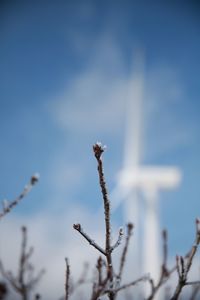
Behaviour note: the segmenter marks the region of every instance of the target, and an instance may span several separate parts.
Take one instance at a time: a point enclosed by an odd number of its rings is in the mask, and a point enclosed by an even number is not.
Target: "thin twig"
[[[130,240],[133,230],[134,226],[132,223],[128,223],[127,226],[127,232],[125,244],[123,249],[120,261],[120,266],[119,268],[118,279],[122,280],[121,279],[125,263],[127,253]]]
[[[189,281],[184,284],[186,285],[200,285],[200,280],[196,281]]]
[[[102,273],[103,261],[101,256],[100,256],[97,261],[97,265],[96,266],[98,273],[98,286],[101,286],[102,284]]]
[[[1,261],[0,262],[0,272],[2,275],[10,284],[17,293],[20,294],[22,300],[28,300],[28,296],[31,291],[40,280],[44,273],[44,269],[40,271],[37,276],[33,277],[33,269],[34,269],[30,263],[29,262],[30,257],[33,252],[33,247],[28,250],[27,249],[27,231],[26,227],[22,227],[22,236],[21,251],[19,261],[19,267],[18,276],[14,276],[11,271],[5,271],[4,267]]]
[[[104,255],[106,256],[106,252],[93,240],[89,237],[89,235],[84,232],[82,228],[81,224],[75,224],[74,223],[73,228],[76,230],[88,241],[90,245],[91,245]]]
[[[122,226],[119,230],[118,234],[118,238],[116,242],[110,249],[111,252],[115,249],[121,244],[124,232],[123,234],[123,230]]]
[[[155,295],[163,284],[164,284],[169,276],[173,271],[168,271],[167,264],[168,249],[167,240],[167,231],[165,230],[164,229],[162,233],[163,245],[163,261],[162,263],[160,276],[158,281],[156,285],[155,284],[153,279],[151,278],[150,277],[149,283],[151,287],[151,293],[147,299],[148,300],[152,300],[155,296]]]
[[[197,251],[197,249],[200,243],[200,223],[199,219],[196,219],[196,235],[194,244],[191,249],[188,256],[185,260],[181,257],[181,258],[177,260],[177,271],[179,279],[174,294],[171,299],[172,300],[177,300],[179,297],[182,291],[183,287],[187,285],[187,277],[189,272],[192,265],[193,259]],[[186,263],[185,261],[186,259]]]
[[[65,289],[65,300],[68,300],[69,298],[69,283],[70,271],[70,267],[68,261],[67,257],[66,259],[65,257],[66,267],[66,274]]]
[[[149,276],[147,275],[145,275],[129,283],[122,285],[119,287],[114,289],[114,292],[117,293],[120,291],[121,291],[130,287],[134,286],[140,282],[149,280]],[[109,290],[105,290],[105,293],[109,292],[107,291]]]
[[[83,266],[83,269],[81,274],[76,284],[76,288],[86,282],[86,280],[88,273],[89,267],[89,263],[87,262],[85,262]]]
[[[105,249],[107,262],[107,271],[108,277],[111,285],[112,287],[113,281],[113,268],[112,264],[111,245],[111,234],[110,213],[110,201],[109,201],[107,189],[106,184],[104,177],[103,166],[101,157],[105,149],[105,147],[103,147],[101,143],[96,143],[93,147],[94,154],[97,160],[98,165],[99,183],[100,185],[103,198],[104,206],[105,223],[106,231]],[[112,300],[116,297],[115,296],[113,292],[109,292],[109,299]]]
[[[16,206],[31,190],[33,186],[37,183],[39,179],[39,175],[37,174],[36,174],[32,176],[29,183],[25,186],[23,191],[22,192],[16,199],[11,202],[4,200],[3,205],[3,210],[4,211],[0,212],[0,220]]]
[[[200,284],[198,285],[194,285],[193,288],[190,298],[190,300],[195,300],[200,290]]]

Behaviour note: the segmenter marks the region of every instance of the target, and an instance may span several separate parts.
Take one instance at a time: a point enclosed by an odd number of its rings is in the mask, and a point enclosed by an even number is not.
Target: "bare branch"
[[[11,202],[10,203],[6,200],[3,201],[3,210],[4,211],[0,212],[0,220],[16,206],[31,190],[33,186],[37,183],[39,179],[39,175],[37,174],[36,174],[32,176],[29,183],[25,186],[23,191],[22,192],[16,199]]]
[[[101,257],[102,256],[100,256],[97,261],[97,265],[96,266],[98,273],[98,285],[101,286],[102,284],[102,273],[103,261]]]
[[[93,240],[84,232],[80,224],[75,224],[74,223],[73,228],[76,230],[88,241],[90,245],[91,245],[104,255],[106,256],[106,252]]]
[[[184,284],[187,285],[200,285],[200,280],[196,281],[190,281],[189,283],[189,281]]]
[[[165,230],[164,229],[162,233],[163,245],[163,263],[162,263],[160,276],[158,281],[156,285],[151,277],[149,280],[149,283],[151,287],[151,293],[147,299],[148,300],[152,300],[155,296],[155,295],[163,284],[164,284],[169,277],[170,274],[176,269],[173,269],[173,271],[168,271],[167,264],[168,249],[167,242],[167,231]]]
[[[8,271],[5,271],[5,270],[1,261],[0,262],[0,272],[2,275],[10,284],[18,294],[20,294],[22,300],[28,300],[29,294],[30,292],[34,287],[40,280],[44,273],[44,269],[40,271],[37,276],[33,277],[33,269],[34,269],[30,263],[29,262],[30,257],[33,252],[33,248],[30,248],[27,252],[27,231],[26,227],[22,227],[22,236],[21,251],[19,261],[19,267],[18,276],[16,277],[13,276],[12,272]]]
[[[86,282],[86,280],[88,273],[89,267],[89,263],[87,262],[85,262],[83,266],[83,269],[81,274],[76,284],[76,288],[80,285],[81,285]]]
[[[119,269],[118,278],[121,280],[122,275],[125,263],[127,253],[130,240],[133,230],[134,226],[132,223],[128,223],[127,226],[127,232],[125,244],[123,249],[120,261],[120,265]]]
[[[149,276],[147,275],[145,275],[129,283],[123,285],[115,289],[114,290],[115,293],[119,293],[118,292],[128,288],[131,287],[132,287],[141,282],[143,282],[149,280]],[[107,291],[109,290],[105,290],[105,293],[109,292]]]
[[[185,259],[182,257],[179,259],[177,259],[177,271],[179,279],[178,283],[175,290],[174,294],[171,299],[172,300],[177,300],[179,297],[183,288],[183,287],[187,285],[187,277],[189,272],[192,265],[193,259],[197,251],[197,249],[200,243],[200,223],[199,219],[196,219],[196,235],[194,244]]]
[[[200,284],[196,284],[198,285],[194,285],[192,286],[193,288],[190,298],[190,300],[194,300],[197,299],[197,296],[200,290]]]
[[[118,238],[116,242],[111,248],[110,250],[111,252],[120,245],[123,237],[124,232],[123,234],[123,230],[122,226],[119,230],[118,234]]]
[[[65,257],[66,267],[66,274],[65,289],[65,300],[68,300],[69,298],[69,283],[70,271],[70,267],[68,261],[67,257],[66,259]]]
[[[106,233],[105,248],[107,263],[107,272],[109,280],[112,286],[113,280],[113,271],[111,249],[111,234],[110,213],[110,201],[108,197],[108,194],[106,184],[104,177],[103,166],[101,157],[105,149],[105,147],[103,147],[101,143],[96,143],[93,147],[94,154],[97,160],[98,165],[99,183],[100,185],[103,198],[104,208],[105,221]],[[110,293],[109,294],[109,299],[112,300],[116,297],[115,296],[112,292]]]

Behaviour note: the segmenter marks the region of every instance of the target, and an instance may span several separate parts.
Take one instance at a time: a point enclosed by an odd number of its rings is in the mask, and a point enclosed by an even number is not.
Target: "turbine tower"
[[[124,215],[125,222],[133,221],[136,226],[134,237],[134,245],[139,248],[136,252],[136,263],[139,262],[140,266],[136,266],[146,273],[150,273],[152,278],[156,280],[158,279],[161,264],[159,246],[159,238],[160,232],[158,216],[158,199],[159,191],[164,189],[168,190],[174,188],[180,183],[181,177],[181,173],[179,169],[175,167],[146,166],[142,165],[142,151],[144,108],[143,102],[144,86],[144,62],[142,53],[138,53],[136,57],[136,65],[130,81],[130,90],[128,95],[127,108],[127,116],[126,133],[124,153],[124,161],[123,166],[117,177],[117,183],[115,189],[111,194],[112,206],[114,211],[123,201]],[[141,246],[137,229],[138,223],[143,224],[143,230],[144,234],[143,239],[143,257],[141,257]],[[145,207],[145,215],[142,216],[141,207],[142,195],[143,195]]]

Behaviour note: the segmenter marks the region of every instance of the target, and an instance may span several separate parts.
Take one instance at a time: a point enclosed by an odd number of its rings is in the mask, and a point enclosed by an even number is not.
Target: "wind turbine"
[[[179,169],[174,167],[146,166],[142,165],[142,159],[143,121],[144,75],[144,67],[143,56],[140,52],[136,58],[137,63],[130,82],[130,89],[127,104],[127,119],[123,166],[117,177],[117,183],[115,188],[111,194],[112,206],[114,211],[123,202],[124,214],[124,218],[126,222],[132,221],[136,224],[136,228],[134,237],[135,245],[140,247],[140,239],[137,228],[138,224],[142,219],[144,234],[143,250],[144,249],[143,257],[141,257],[141,249],[137,249],[136,256],[136,263],[141,262],[142,266],[136,266],[146,273],[150,273],[153,279],[157,280],[159,275],[160,265],[159,235],[160,233],[158,215],[158,195],[160,190],[166,189],[166,190],[174,188],[180,183],[181,177],[181,173]],[[145,201],[145,215],[141,215],[141,193]]]

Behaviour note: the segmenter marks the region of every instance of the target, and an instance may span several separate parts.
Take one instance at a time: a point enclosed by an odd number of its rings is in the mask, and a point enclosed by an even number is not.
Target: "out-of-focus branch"
[[[192,289],[193,287],[191,295],[189,299],[189,300],[193,300],[197,299],[198,293],[199,295],[200,288],[200,284],[196,284],[198,285],[194,285],[193,284]]]
[[[8,291],[7,288],[6,284],[4,282],[0,282],[0,300],[6,299],[5,298],[6,296]]]
[[[120,281],[121,281],[123,271],[126,259],[126,257],[127,253],[130,240],[130,238],[131,238],[134,226],[132,223],[128,223],[127,226],[127,232],[125,244],[123,249],[121,257],[120,262],[119,272],[117,276]]]
[[[151,278],[149,281],[151,288],[151,293],[147,299],[148,300],[152,300],[155,296],[155,295],[163,284],[164,284],[169,277],[170,275],[175,269],[168,271],[167,264],[168,249],[167,240],[167,231],[165,230],[164,229],[162,233],[163,245],[163,261],[162,263],[160,276],[158,281],[156,285],[155,284],[153,279]]]
[[[69,298],[69,284],[70,272],[70,268],[69,263],[67,258],[65,259],[66,265],[66,274],[65,289],[65,300],[68,300]]]
[[[184,259],[183,257],[177,257],[176,262],[177,260],[177,272],[179,280],[174,293],[171,299],[172,300],[177,300],[179,297],[184,287],[185,286],[189,284],[191,285],[192,284],[188,282],[187,279],[188,274],[192,265],[193,259],[197,251],[198,247],[200,243],[200,223],[199,219],[196,219],[196,235],[194,244],[191,249],[187,257],[187,258]]]
[[[121,243],[123,236],[124,232],[123,234],[123,229],[122,226],[119,230],[118,234],[118,238],[116,242],[110,249],[111,252],[118,247]]]
[[[72,276],[71,278],[71,273],[70,268],[69,261],[66,257],[65,260],[66,265],[65,278],[65,295],[59,298],[59,300],[64,300],[69,299],[72,295],[72,294],[76,293],[76,292],[80,286],[87,283],[91,283],[92,282],[88,280],[87,275],[89,267],[89,264],[86,262],[83,267],[83,270],[78,280],[74,282]]]
[[[145,275],[131,282],[120,286],[121,287],[115,288],[114,292],[117,293],[120,291],[121,291],[136,285],[137,284],[141,282],[148,281],[149,279],[149,275]],[[109,290],[105,290],[105,293],[109,292],[107,291]]]
[[[40,280],[44,273],[44,270],[42,270],[35,276],[33,276],[34,267],[31,265],[29,261],[31,256],[33,252],[33,248],[31,248],[27,250],[27,229],[23,225],[22,230],[22,236],[21,251],[19,261],[19,269],[17,277],[13,275],[12,272],[8,271],[5,270],[2,262],[0,260],[0,272],[2,275],[4,279],[6,279],[13,289],[20,295],[22,300],[27,300],[29,299],[29,295],[30,293]]]
[[[39,175],[37,174],[36,174],[32,176],[29,182],[24,188],[24,189],[20,195],[14,200],[11,202],[9,202],[6,200],[3,201],[3,210],[4,211],[0,212],[0,220],[16,206],[31,190],[33,186],[37,183],[39,179]]]

